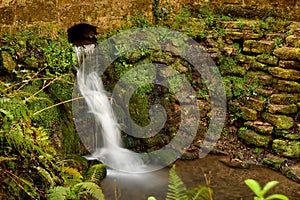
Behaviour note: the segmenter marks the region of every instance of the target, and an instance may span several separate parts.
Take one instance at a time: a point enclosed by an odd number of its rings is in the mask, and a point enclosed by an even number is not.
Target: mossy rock
[[[243,119],[253,121],[257,119],[258,117],[258,112],[256,110],[246,107],[242,107],[240,108],[241,112],[241,116]]]
[[[263,159],[262,162],[262,163],[266,165],[272,167],[270,168],[276,169],[278,170],[287,160],[286,158],[282,158],[271,154],[266,155]]]
[[[277,153],[280,155],[291,158],[299,158],[300,156],[300,141],[287,141],[279,139],[275,139],[274,141],[273,139],[272,149]]]
[[[275,114],[273,113],[284,114],[290,114],[297,113],[298,110],[296,104],[284,105],[272,104],[268,104],[268,112],[272,113]]]
[[[274,55],[275,55],[281,59],[286,60],[300,60],[300,48],[286,47],[280,47],[282,48],[278,48],[274,50]]]
[[[294,122],[293,118],[289,117],[285,115],[278,115],[267,113],[263,113],[262,116],[265,120],[275,126],[276,128],[281,129],[289,129],[294,126]]]
[[[268,146],[270,141],[271,141],[270,137],[262,135],[261,135],[250,129],[248,129],[244,127],[241,127],[238,132],[238,136],[247,143],[247,144],[252,145],[259,147],[266,147]]]

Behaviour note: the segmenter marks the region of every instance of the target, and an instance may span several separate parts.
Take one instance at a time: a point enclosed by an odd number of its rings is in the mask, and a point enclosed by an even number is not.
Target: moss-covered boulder
[[[274,43],[274,41],[260,40],[261,41],[253,40],[246,40],[243,45],[243,51],[252,53],[256,53],[260,54],[264,53],[266,54],[270,54],[274,48],[275,41]]]
[[[272,104],[268,104],[268,112],[272,113],[275,114],[273,113],[284,114],[289,114],[296,113],[298,110],[296,104],[284,105]]]
[[[271,103],[283,105],[292,104],[296,102],[296,95],[285,93],[282,93],[278,94],[272,94],[270,97],[270,101]]]
[[[279,170],[281,166],[285,163],[287,159],[285,158],[280,157],[275,155],[269,154],[268,154],[263,158],[262,163],[274,169],[278,169]]]
[[[300,156],[300,141],[287,141],[279,139],[275,139],[274,141],[273,139],[272,149],[277,153],[280,155],[291,158],[299,158]]]
[[[258,117],[258,112],[256,110],[246,107],[242,107],[240,108],[241,114],[241,116],[243,119],[252,121],[257,119]]]
[[[265,120],[275,126],[276,128],[281,129],[289,129],[294,126],[294,122],[293,118],[289,117],[285,115],[278,115],[267,113],[263,113],[262,116],[264,119]]]
[[[294,47],[300,47],[300,38],[299,36],[294,34],[295,35],[290,35],[286,37],[286,42],[289,46]]]
[[[291,93],[299,93],[300,91],[300,83],[299,83],[295,81],[279,80],[278,81],[275,85],[275,89],[276,88],[281,91]]]
[[[255,98],[247,98],[247,100],[246,105],[257,111],[261,111],[265,108],[266,102],[262,100]]]
[[[246,144],[253,145],[259,147],[266,147],[268,146],[270,141],[271,141],[270,137],[262,135],[261,135],[250,129],[248,129],[244,127],[243,127],[238,130],[238,135]]]
[[[278,48],[274,50],[274,55],[278,56],[280,59],[287,60],[300,60],[300,48],[286,47],[280,47],[282,48]]]
[[[273,132],[274,127],[269,123],[265,122],[257,121],[249,121],[244,123],[245,126],[250,128],[261,134],[266,135],[271,135]]]
[[[267,54],[261,54],[257,56],[256,57],[257,61],[270,65],[277,65],[278,63],[278,57]]]
[[[300,139],[300,132],[293,132],[286,130],[275,130],[275,131],[274,135],[279,138],[285,138],[291,140],[296,140]]]
[[[299,71],[300,67],[300,63],[299,61],[289,60],[280,60],[279,62],[279,66],[283,68],[292,69],[298,69]]]
[[[285,79],[290,80],[299,80],[300,78],[300,71],[293,69],[286,69],[278,67],[271,67],[267,69],[269,70],[267,71],[271,72],[269,73],[276,77]]]

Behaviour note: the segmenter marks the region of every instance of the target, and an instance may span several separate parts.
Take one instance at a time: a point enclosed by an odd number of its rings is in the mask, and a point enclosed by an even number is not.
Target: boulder
[[[262,135],[261,135],[250,129],[246,129],[247,128],[243,127],[238,130],[238,135],[246,144],[250,145],[253,145],[259,147],[267,147],[271,139],[269,137]]]
[[[300,48],[288,47],[280,47],[282,48],[278,48],[274,50],[274,55],[278,56],[280,59],[289,60],[300,60]]]
[[[267,113],[263,113],[262,116],[264,120],[265,120],[276,127],[278,129],[289,129],[294,126],[294,122],[293,118],[289,117],[285,115],[278,115]]]
[[[286,69],[278,67],[269,67],[268,69],[269,73],[276,77],[289,80],[299,80],[300,78],[300,71],[293,69]]]

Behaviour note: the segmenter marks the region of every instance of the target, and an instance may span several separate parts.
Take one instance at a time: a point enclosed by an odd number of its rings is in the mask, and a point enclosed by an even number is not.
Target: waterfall
[[[131,172],[141,172],[144,165],[144,161],[139,154],[122,147],[121,130],[113,110],[112,105],[107,93],[104,88],[103,83],[97,72],[97,68],[102,63],[98,63],[97,56],[94,56],[95,45],[88,45],[81,47],[76,47],[75,51],[77,58],[78,65],[77,74],[77,83],[78,89],[87,106],[88,110],[84,111],[92,115],[94,119],[93,128],[85,127],[85,128],[89,135],[93,135],[93,145],[91,154],[92,155],[86,158],[98,159],[109,167],[120,171]]]

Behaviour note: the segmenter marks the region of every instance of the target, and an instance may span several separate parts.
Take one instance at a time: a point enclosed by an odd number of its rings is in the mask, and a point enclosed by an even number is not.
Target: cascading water
[[[88,45],[83,47],[76,47],[75,50],[79,67],[77,70],[77,81],[78,89],[82,96],[83,96],[88,108],[88,112],[95,118],[93,130],[91,126],[89,131],[96,130],[94,133],[90,132],[89,134],[94,134],[93,138],[94,142],[91,155],[86,158],[91,159],[97,159],[114,169],[129,172],[141,172],[144,165],[143,159],[136,153],[122,147],[121,132],[120,127],[114,114],[111,102],[104,88],[103,83],[97,72],[97,68],[101,63],[97,63],[97,57],[93,55],[95,45]],[[98,132],[101,131],[101,134]]]

